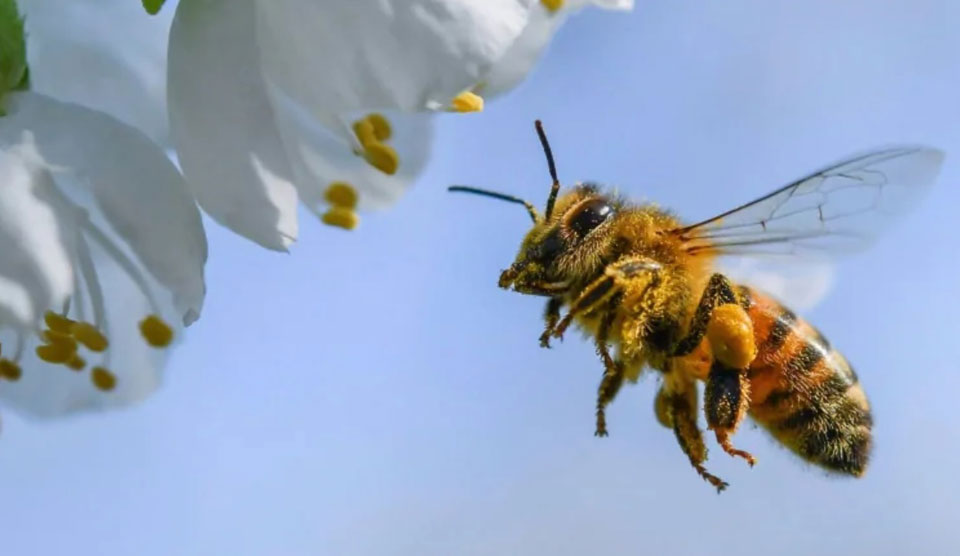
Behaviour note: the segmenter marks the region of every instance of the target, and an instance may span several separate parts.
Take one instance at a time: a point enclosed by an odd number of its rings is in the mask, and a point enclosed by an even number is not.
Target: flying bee
[[[696,419],[699,406],[696,381],[704,381],[703,407],[707,425],[724,451],[753,465],[756,458],[733,445],[731,438],[747,414],[798,456],[829,471],[859,477],[865,472],[870,454],[872,421],[869,404],[855,370],[818,330],[771,297],[746,285],[735,284],[716,268],[719,256],[766,257],[825,256],[853,252],[867,246],[894,214],[903,212],[934,181],[944,158],[942,151],[922,146],[897,146],[854,156],[802,178],[756,200],[689,226],[669,212],[651,205],[636,204],[591,184],[578,184],[562,193],[550,147],[539,121],[535,124],[553,183],[542,215],[532,203],[510,195],[458,185],[449,190],[478,194],[524,205],[533,221],[514,262],[499,277],[499,287],[546,298],[545,327],[539,342],[544,348],[574,323],[593,337],[603,368],[596,403],[596,436],[607,436],[605,409],[626,381],[635,382],[645,367],[663,375],[654,406],[658,422],[673,431],[680,446],[699,475],[720,491],[729,485],[703,467],[708,453]]]

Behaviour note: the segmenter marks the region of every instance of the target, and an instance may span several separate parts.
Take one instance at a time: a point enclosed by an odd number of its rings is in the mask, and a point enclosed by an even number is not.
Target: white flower
[[[165,10],[155,17],[146,14],[140,2],[135,0],[20,0],[19,5],[25,17],[31,90],[108,113],[141,130],[158,142],[164,143],[168,141],[165,95],[167,37],[173,10]]]
[[[324,222],[349,228],[357,223],[353,209],[389,207],[418,174],[427,159],[431,137],[430,113],[438,110],[477,111],[483,108],[482,94],[495,94],[515,86],[530,69],[562,18],[587,2],[609,8],[629,9],[633,1],[491,0],[181,0],[175,16],[169,45],[168,100],[172,135],[184,173],[202,207],[223,225],[267,247],[282,250],[297,238],[297,201],[323,216]]]
[[[203,266],[206,258],[206,242],[198,210],[179,172],[162,151],[142,133],[102,113],[30,92],[8,94],[2,99],[7,115],[0,118],[0,400],[32,415],[47,416],[83,409],[126,404],[143,398],[157,386],[166,347],[179,335],[181,328],[198,318],[204,296]]]

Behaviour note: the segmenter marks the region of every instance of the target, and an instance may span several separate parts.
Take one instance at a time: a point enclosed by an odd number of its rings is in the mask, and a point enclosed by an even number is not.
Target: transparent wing
[[[684,239],[688,252],[724,255],[776,255],[826,257],[858,251],[870,245],[882,229],[915,205],[937,176],[944,157],[943,151],[923,146],[898,146],[877,150],[850,158],[807,176],[754,201],[709,219],[673,231]]]
[[[834,262],[827,260],[786,259],[782,258],[775,259],[748,257],[722,257],[715,268],[736,283],[747,284],[768,295],[795,311],[802,313],[811,309],[820,303],[830,291],[836,274],[836,267]]]

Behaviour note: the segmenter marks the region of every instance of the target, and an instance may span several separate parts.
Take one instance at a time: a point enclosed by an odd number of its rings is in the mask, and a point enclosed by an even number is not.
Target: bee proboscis
[[[923,146],[894,146],[851,157],[799,179],[756,200],[695,224],[683,225],[673,214],[652,205],[634,203],[586,182],[562,192],[550,146],[538,120],[536,128],[548,162],[552,184],[543,215],[530,201],[473,187],[454,186],[449,189],[478,194],[524,205],[533,221],[513,264],[501,273],[498,285],[521,293],[546,297],[545,328],[539,342],[545,347],[574,323],[593,336],[603,367],[596,403],[596,436],[607,436],[605,409],[626,381],[636,381],[644,367],[661,372],[662,384],[654,404],[659,423],[675,432],[678,443],[697,472],[720,491],[728,484],[705,469],[706,447],[696,419],[699,405],[696,382],[705,382],[703,406],[707,425],[724,451],[753,465],[754,456],[733,446],[731,437],[747,414],[802,459],[830,471],[859,477],[865,472],[870,454],[872,419],[867,398],[852,365],[812,326],[771,297],[747,285],[736,284],[715,269],[720,256],[762,257],[829,256],[854,252],[868,245],[894,214],[904,213],[934,180],[945,156],[939,150]]]

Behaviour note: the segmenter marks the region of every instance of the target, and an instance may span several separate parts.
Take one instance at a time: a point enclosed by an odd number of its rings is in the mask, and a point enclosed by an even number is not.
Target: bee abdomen
[[[751,415],[779,441],[803,458],[828,470],[859,476],[865,472],[870,452],[872,420],[866,396],[856,374],[842,354],[830,348],[829,343],[816,329],[768,297],[743,288],[740,294],[754,324],[754,331],[758,346],[758,355],[748,373],[751,383]]]

